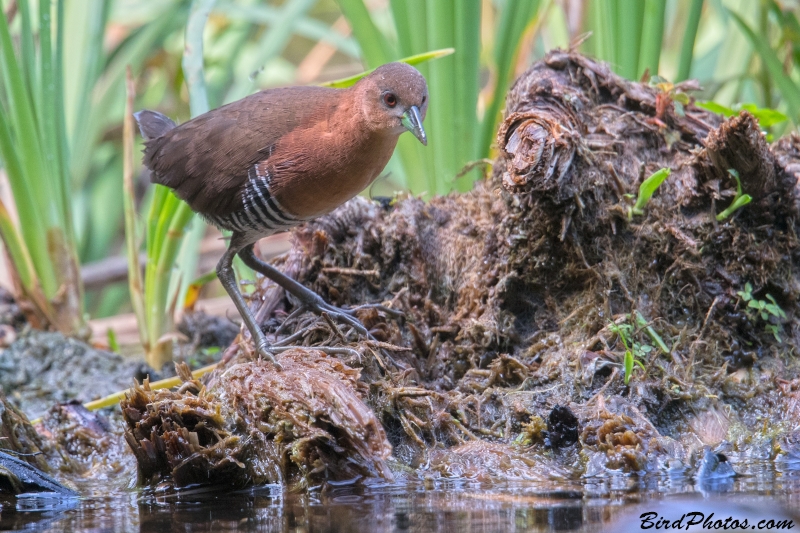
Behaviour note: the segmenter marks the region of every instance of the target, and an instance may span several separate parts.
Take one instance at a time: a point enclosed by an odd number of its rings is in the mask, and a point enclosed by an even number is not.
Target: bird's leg
[[[251,335],[257,350],[260,356],[268,359],[275,364],[278,364],[273,355],[269,350],[269,345],[265,336],[258,325],[253,315],[250,311],[237,285],[235,273],[232,266],[233,260],[240,247],[235,244],[236,240],[235,237],[226,251],[218,263],[216,269],[218,277],[227,292],[233,301],[238,311]]]
[[[353,309],[342,309],[327,303],[316,293],[282,273],[271,265],[256,257],[252,244],[240,249],[239,255],[247,266],[268,278],[297,298],[305,309],[320,315],[325,312],[332,318],[352,327],[361,335],[368,338],[372,338],[365,326],[356,317]],[[374,307],[392,312],[393,315],[398,313],[382,306],[374,306]],[[360,306],[357,310],[368,306]]]

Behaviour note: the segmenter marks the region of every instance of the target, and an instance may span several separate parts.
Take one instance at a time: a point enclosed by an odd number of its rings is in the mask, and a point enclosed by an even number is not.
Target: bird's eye
[[[397,97],[392,93],[384,93],[383,98],[384,103],[390,108],[394,108],[397,104]]]
[[[424,95],[422,99],[422,105],[424,105],[427,99],[427,95]]]

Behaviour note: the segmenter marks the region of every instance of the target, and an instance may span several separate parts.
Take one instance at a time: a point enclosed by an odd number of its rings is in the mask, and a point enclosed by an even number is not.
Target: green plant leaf
[[[748,292],[744,291],[738,291],[737,294],[738,295],[744,300],[742,301],[748,302],[752,299],[752,295]]]
[[[783,64],[766,39],[753,31],[745,21],[736,13],[729,10],[730,15],[748,39],[764,62],[769,73],[779,90],[790,111],[791,118],[796,124],[800,122],[800,87],[783,71]]]
[[[115,332],[112,328],[107,328],[107,340],[109,345],[109,349],[113,352],[119,353],[120,349]]]
[[[128,262],[128,277],[129,297],[136,317],[140,338],[144,346],[147,338],[146,313],[144,297],[144,283],[142,279],[142,270],[139,260],[139,254],[141,247],[141,238],[136,221],[134,178],[135,165],[134,161],[135,131],[133,120],[133,111],[135,92],[135,86],[130,69],[128,69],[126,83],[126,104],[123,129],[123,204],[126,250]]]
[[[631,377],[635,359],[631,351],[627,349],[624,356],[624,384],[627,386]]]
[[[722,212],[716,216],[717,221],[722,221],[729,217],[736,211],[742,207],[748,204],[752,201],[752,197],[747,194],[743,194],[734,200],[731,205]]]
[[[182,61],[182,65],[185,80],[189,93],[190,108],[194,117],[209,111],[209,105],[203,67],[204,63],[203,50],[203,34],[207,20],[217,0],[196,0],[192,3],[186,28],[185,39],[185,49]]]
[[[495,85],[491,93],[481,125],[478,152],[480,157],[490,157],[491,146],[495,139],[501,111],[519,51],[520,41],[527,29],[537,22],[543,13],[540,0],[507,0],[500,11],[493,53],[493,61]]]
[[[758,120],[759,124],[762,128],[768,128],[777,124],[784,122],[788,120],[788,116],[774,109],[766,108],[761,108],[756,105],[757,104],[747,103],[741,105],[741,108],[749,112]]]
[[[703,7],[703,0],[691,0],[691,4],[688,10],[688,15],[686,28],[684,32],[679,60],[678,71],[676,81],[680,82],[688,79],[691,73],[691,68],[694,55],[694,47]]]
[[[279,15],[275,23],[261,37],[255,49],[255,53],[250,64],[249,71],[257,73],[264,67],[280,57],[281,53],[286,47],[295,32],[296,25],[317,2],[317,0],[286,0],[279,8]],[[233,87],[229,90],[226,96],[226,101],[234,101],[242,98],[253,92],[257,87],[255,83],[257,74],[245,77],[238,77],[234,79]],[[214,0],[204,0],[205,4],[214,3]],[[187,40],[190,34],[187,26]],[[193,8],[198,3],[194,2]]]
[[[353,38],[343,35],[324,22],[308,16],[304,16],[295,21],[294,30],[297,35],[315,42],[324,42],[331,45],[341,52],[353,58],[358,58],[360,53],[359,46]],[[238,0],[223,2],[218,1],[216,11],[233,21],[267,25],[271,28],[281,20],[281,10],[275,6],[262,3],[248,5],[244,5]]]
[[[663,43],[667,0],[644,0],[644,15],[643,26],[641,34],[641,49],[639,55],[639,67],[637,72],[643,73],[647,71],[654,75],[658,75],[659,64]]]
[[[730,117],[734,116],[737,112],[733,109],[713,101],[696,101],[695,104],[698,107],[709,111],[713,113],[720,114],[726,117]]]
[[[374,68],[391,61],[395,54],[387,40],[375,24],[363,0],[338,0],[337,2],[342,12],[350,23],[354,36],[361,46],[361,52],[369,67]]]
[[[656,344],[663,353],[669,353],[670,351],[666,344],[663,340],[661,336],[655,331],[653,327],[649,325],[647,321],[641,313],[637,310],[635,313],[636,320],[638,328],[644,328],[646,332],[650,337]]]
[[[618,58],[619,74],[628,79],[635,80],[639,78],[639,58],[640,54],[646,2],[641,0],[616,0],[619,22],[618,29],[619,33],[616,37]]]
[[[672,171],[668,168],[662,168],[654,173],[642,182],[639,188],[639,193],[637,201],[632,210],[633,215],[643,215],[645,207],[655,192],[669,175]]]
[[[777,325],[772,324],[765,325],[765,331],[772,333],[772,334],[778,343],[782,343],[782,339],[780,336],[781,327]]]
[[[671,99],[676,103],[680,104],[683,106],[687,105],[691,102],[688,94],[681,92],[674,92],[670,94]]]
[[[415,55],[400,59],[397,61],[413,65],[417,65],[424,62],[450,55],[455,52],[455,48],[444,48],[446,49],[435,50]],[[320,84],[321,86],[337,88],[346,88],[351,86],[375,70],[374,68],[349,77],[327,82]]]

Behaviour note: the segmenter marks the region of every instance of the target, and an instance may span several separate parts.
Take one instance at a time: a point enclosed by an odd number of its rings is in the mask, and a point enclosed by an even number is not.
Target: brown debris
[[[756,200],[775,190],[775,158],[770,151],[754,117],[749,112],[743,112],[720,125],[720,129],[711,131],[705,141],[707,156],[716,167],[722,177],[731,169],[737,170],[741,178],[743,187]]]
[[[137,385],[121,404],[128,427],[126,437],[137,458],[145,481],[168,476],[178,487],[196,483],[222,484],[236,487],[263,483],[309,484],[365,477],[392,477],[385,463],[391,451],[382,427],[357,395],[358,372],[319,351],[293,350],[280,355],[281,372],[268,362],[258,361],[233,365],[215,379],[210,389],[192,380],[182,365],[184,384],[178,391],[150,390],[148,383]]]
[[[424,201],[405,197],[390,207],[359,198],[295,231],[295,248],[275,264],[333,304],[348,307],[377,302],[403,313],[401,320],[375,308],[358,313],[379,344],[320,317],[295,313],[291,300],[271,284],[262,281],[252,303],[274,345],[307,347],[281,355],[284,373],[276,373],[268,363],[252,361],[251,343],[241,337],[205,388],[198,383],[172,393],[137,388],[126,403],[131,439],[145,473],[171,476],[178,485],[210,475],[236,485],[268,481],[313,483],[359,476],[391,477],[385,463],[390,451],[402,466],[430,466],[435,475],[545,480],[553,467],[568,476],[604,476],[666,468],[702,451],[703,441],[728,439],[743,450],[765,432],[764,418],[781,423],[799,412],[794,384],[800,377],[796,354],[800,255],[797,238],[800,139],[795,135],[768,146],[753,118],[746,113],[727,121],[690,103],[679,113],[669,92],[616,77],[607,66],[571,52],[554,51],[522,75],[509,91],[505,119],[498,134],[499,153],[490,177],[468,193]],[[567,406],[577,419],[578,443],[547,451],[544,421],[558,405]],[[738,417],[700,439],[692,425],[713,399],[721,413],[734,406]],[[640,185],[650,174],[665,166],[673,171],[637,216],[631,212]],[[721,222],[715,219],[737,192],[728,168],[736,169],[752,202]],[[739,294],[749,286],[751,300],[774,301],[787,316],[761,317]],[[641,363],[625,385],[623,362],[627,350]],[[337,350],[337,356],[324,356],[313,347]],[[673,89],[688,92],[697,88],[688,82]]]

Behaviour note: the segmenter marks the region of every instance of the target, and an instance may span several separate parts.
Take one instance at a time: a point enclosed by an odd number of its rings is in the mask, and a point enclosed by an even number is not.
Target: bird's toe
[[[257,351],[260,358],[268,360],[274,364],[279,371],[281,368],[280,364],[277,361],[273,352],[271,351],[270,346],[266,339],[261,339],[257,344]]]

